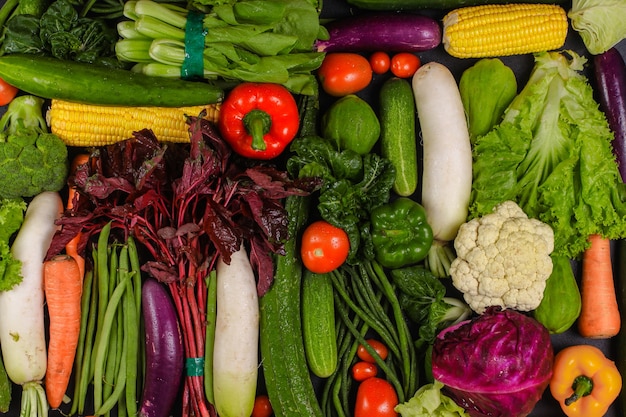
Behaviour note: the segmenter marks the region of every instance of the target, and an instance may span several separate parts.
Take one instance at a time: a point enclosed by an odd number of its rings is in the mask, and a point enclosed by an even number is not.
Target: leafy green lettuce
[[[594,98],[592,89],[586,77],[580,72],[587,60],[570,50],[568,59],[564,53],[553,52],[536,54],[534,67],[529,80],[523,89],[508,107],[501,123],[488,133],[478,138],[473,149],[474,163],[474,176],[470,217],[488,214],[497,203],[507,200],[515,200],[530,217],[538,218],[552,226],[555,233],[555,254],[577,259],[588,246],[588,236],[596,233],[612,239],[626,237],[626,205],[621,198],[623,188],[611,144],[613,137],[605,117]]]
[[[423,385],[408,402],[402,403],[395,407],[395,411],[401,414],[402,417],[470,417],[463,408],[457,405],[452,399],[441,392],[443,385],[441,382],[435,380],[434,383]]]
[[[21,271],[21,262],[13,256],[10,250],[10,245],[12,237],[20,228],[22,224],[26,207],[26,203],[20,199],[2,199],[0,202],[0,291],[5,291],[9,290],[21,282],[22,278]]]

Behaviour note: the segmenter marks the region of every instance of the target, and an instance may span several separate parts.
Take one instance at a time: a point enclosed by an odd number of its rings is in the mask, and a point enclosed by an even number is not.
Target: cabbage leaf
[[[477,138],[473,149],[474,163],[474,175],[470,216],[474,217],[490,213],[498,203],[508,200],[515,200],[529,217],[537,218],[551,226],[555,233],[555,254],[577,259],[588,246],[588,235],[599,234],[612,239],[623,238],[626,234],[626,204],[621,198],[624,190],[611,144],[613,137],[604,114],[600,111],[587,78],[581,72],[587,59],[568,50],[569,60],[564,53],[554,52],[536,54],[534,67],[528,82],[508,107],[501,123],[485,135]]]
[[[617,44],[626,37],[626,3],[622,0],[573,0],[572,7],[568,13],[572,26],[580,35],[586,47],[591,54],[596,55],[601,54]]]
[[[394,410],[404,417],[468,417],[470,416],[463,408],[458,405],[449,397],[440,391],[444,385],[440,382],[435,380],[433,383],[427,384],[421,387],[409,401],[397,405]]]

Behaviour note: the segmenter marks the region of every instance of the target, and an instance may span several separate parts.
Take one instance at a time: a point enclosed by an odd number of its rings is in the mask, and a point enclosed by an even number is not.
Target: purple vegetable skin
[[[614,47],[601,54],[593,56],[593,58],[596,87],[601,110],[605,113],[609,125],[615,136],[613,142],[613,146],[621,177],[623,182],[626,182],[626,69],[624,61],[619,51]]]
[[[429,50],[437,47],[441,41],[441,29],[438,22],[426,16],[407,13],[378,13],[357,15],[336,20],[330,23],[326,27],[330,35],[328,40],[318,40],[315,45],[317,52],[350,52],[383,50],[390,52],[417,52]]]
[[[176,399],[183,374],[184,358],[182,337],[174,304],[166,288],[154,279],[150,278],[145,281],[142,290],[142,313],[145,324],[146,370],[145,381],[139,412],[139,417],[167,417]]]
[[[523,417],[529,414],[540,399],[551,378],[554,355],[548,330],[533,318],[513,310],[502,310],[498,307],[490,307],[480,316],[470,321],[466,321],[442,331],[437,337],[433,347],[432,362],[433,377],[445,385],[445,392],[473,417]]]

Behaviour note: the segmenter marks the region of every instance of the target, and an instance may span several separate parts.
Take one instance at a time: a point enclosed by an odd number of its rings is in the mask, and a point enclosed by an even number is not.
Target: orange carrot
[[[81,278],[84,277],[85,269],[85,258],[78,253],[78,245],[82,235],[79,233],[65,246],[66,253],[74,258],[78,264],[80,272]],[[82,153],[75,156],[72,163],[71,172],[75,174],[77,167],[88,163],[90,155]],[[74,200],[77,195],[75,187],[71,186],[68,190],[68,198],[66,207],[69,210],[74,207]]]
[[[49,317],[49,339],[47,365],[45,377],[45,389],[49,404],[53,409],[60,406],[67,389],[71,374],[80,332],[81,312],[82,278],[79,267],[74,258],[66,254],[62,254],[54,257],[44,263],[44,288]]]
[[[611,261],[610,240],[598,235],[591,235],[589,239],[591,246],[584,252],[582,261],[581,292],[582,309],[578,321],[578,331],[584,337],[600,339],[613,337],[619,332],[621,324],[620,314],[618,308],[614,283],[613,270]]]

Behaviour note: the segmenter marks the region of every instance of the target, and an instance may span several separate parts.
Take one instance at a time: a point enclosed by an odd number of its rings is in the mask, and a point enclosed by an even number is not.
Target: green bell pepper
[[[417,263],[425,259],[433,241],[433,231],[426,219],[426,212],[422,205],[408,198],[400,197],[394,201],[375,208],[370,214],[372,243],[377,261],[386,268],[397,268]]]

